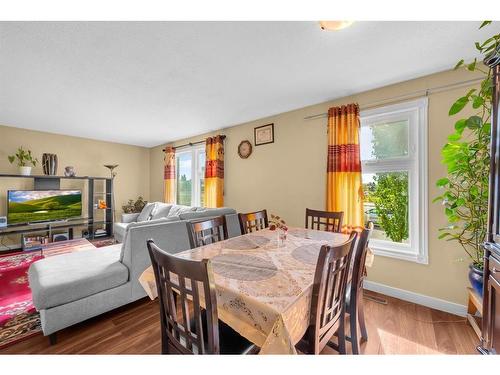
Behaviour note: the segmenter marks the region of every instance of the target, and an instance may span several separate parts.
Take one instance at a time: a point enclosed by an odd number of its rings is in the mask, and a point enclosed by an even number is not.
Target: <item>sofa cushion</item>
[[[59,255],[43,259],[32,264],[29,270],[29,280],[35,306],[37,310],[46,309],[75,301],[106,290],[114,288],[127,282],[129,277],[129,269],[119,261],[121,244],[101,248]]]
[[[156,202],[152,202],[154,203],[147,203],[139,215],[137,219],[137,222],[147,221],[151,219],[151,217],[152,213],[156,206]]]
[[[172,204],[168,204],[159,202],[158,201],[153,211],[151,216],[151,220],[153,220],[161,218],[166,218],[168,215],[172,207]]]
[[[234,214],[236,213],[235,209],[222,207],[223,208],[208,208],[202,211],[188,212],[183,213],[179,214],[180,220],[191,220],[201,218],[209,218],[221,216],[230,214]]]
[[[170,210],[168,216],[169,217],[174,216],[178,216],[183,213],[191,212],[195,211],[196,207],[193,207],[181,205],[173,205]]]

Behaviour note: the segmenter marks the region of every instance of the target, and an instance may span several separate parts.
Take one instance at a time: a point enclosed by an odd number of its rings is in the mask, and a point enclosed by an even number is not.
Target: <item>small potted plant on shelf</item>
[[[447,168],[447,175],[437,181],[436,185],[442,189],[442,194],[434,200],[441,202],[448,220],[448,225],[440,229],[439,238],[457,242],[469,257],[471,261],[469,268],[469,281],[476,292],[482,295],[483,285],[483,244],[486,240],[487,230],[489,173],[490,155],[490,140],[492,97],[492,71],[475,60],[465,65],[464,60],[459,61],[455,69],[465,66],[468,71],[484,73],[484,77],[478,88],[469,90],[465,95],[457,99],[448,112],[450,116],[454,116],[467,107],[472,108],[474,115],[459,119],[455,124],[455,131],[449,137],[441,152],[442,162]],[[500,41],[500,34],[496,34],[482,43],[476,41],[476,48],[481,55],[486,56],[496,49]],[[484,21],[480,28],[488,25],[491,21]]]
[[[273,231],[275,230],[277,231],[277,235],[278,247],[282,246],[284,242],[286,239],[288,228],[285,221],[277,215],[271,214],[270,217],[269,224],[270,222],[269,229]]]
[[[19,168],[19,173],[22,175],[27,176],[31,175],[31,171],[32,167],[35,167],[38,162],[38,159],[33,157],[31,150],[25,150],[21,147],[19,147],[16,154],[8,156],[8,160],[12,165],[17,159],[17,163]]]
[[[126,223],[131,221],[129,220],[138,213],[140,213],[144,207],[147,203],[147,201],[144,201],[142,196],[140,196],[134,201],[133,199],[129,199],[126,205],[123,205],[122,208],[123,213],[122,216],[122,222]]]

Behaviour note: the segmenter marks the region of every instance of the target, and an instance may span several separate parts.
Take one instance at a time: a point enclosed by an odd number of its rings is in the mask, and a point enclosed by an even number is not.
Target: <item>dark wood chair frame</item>
[[[228,234],[226,221],[225,216],[216,217],[208,219],[198,220],[190,222],[190,238],[191,248],[207,245],[211,243],[218,242],[223,240],[228,239]]]
[[[351,257],[357,233],[353,232],[348,241],[338,246],[331,246],[323,245],[321,248],[315,273],[312,295],[310,321],[309,326],[303,339],[297,346],[300,351],[309,354],[319,354],[324,348],[327,345],[337,350],[342,354],[346,354],[345,345],[345,331],[344,327],[345,315],[345,295]],[[338,332],[338,346],[331,342],[331,338]]]
[[[311,225],[310,229],[322,230],[326,231],[335,232],[341,232],[344,212],[334,212],[315,210],[306,208],[305,223],[305,228],[309,230],[309,222]]]
[[[348,287],[350,289],[345,292],[350,294],[348,305],[346,302],[346,308],[345,313],[349,316],[350,336],[345,338],[352,343],[351,344],[353,354],[359,354],[360,340],[358,333],[358,321],[361,335],[361,340],[368,341],[368,336],[366,326],[364,313],[363,294],[363,283],[366,276],[366,269],[365,264],[369,239],[373,229],[373,223],[369,222],[366,228],[359,234],[355,249],[352,256],[352,271],[349,276]]]
[[[213,274],[209,260],[205,259],[200,262],[179,258],[160,249],[152,240],[148,240],[147,244],[153,267],[159,295],[161,320],[162,354],[219,354],[219,336],[216,292]],[[203,315],[200,302],[199,283],[202,285],[205,305],[205,312]],[[190,316],[188,295],[193,305],[193,320]],[[182,311],[182,320],[176,306],[180,304]],[[205,320],[207,338],[204,337],[203,320]],[[195,322],[194,326],[191,325],[191,320]]]
[[[267,210],[263,210],[249,213],[238,213],[239,218],[240,226],[242,234],[246,234],[267,228],[269,225],[267,213]]]

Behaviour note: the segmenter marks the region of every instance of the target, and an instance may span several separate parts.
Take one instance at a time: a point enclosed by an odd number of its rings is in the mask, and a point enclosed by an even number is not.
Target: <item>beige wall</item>
[[[242,212],[265,208],[284,217],[291,226],[303,226],[305,207],[321,209],[325,208],[326,160],[327,143],[326,128],[326,119],[304,120],[305,116],[326,112],[328,108],[334,105],[358,102],[362,110],[368,104],[419,90],[456,83],[474,78],[469,72],[447,71],[375,90],[273,116],[228,128],[210,134],[221,133],[226,134],[225,173],[225,205]],[[440,204],[431,204],[432,199],[439,193],[433,183],[446,172],[440,161],[440,149],[453,129],[454,119],[448,118],[447,113],[451,104],[466,91],[467,87],[429,94],[429,170],[429,264],[425,265],[378,256],[373,267],[369,272],[369,280],[426,295],[462,304],[466,303],[467,262],[457,262],[464,254],[455,243],[437,240],[437,229],[447,223]],[[275,126],[275,143],[256,147],[248,160],[239,159],[236,146],[245,138],[253,143],[253,127],[273,122]],[[151,149],[151,185],[150,200],[162,200],[162,146]],[[205,135],[173,143],[174,145],[203,139]]]
[[[7,156],[15,153],[18,146],[31,150],[40,162],[43,152],[54,153],[58,155],[58,175],[63,175],[65,165],[74,166],[78,176],[109,176],[109,170],[102,166],[105,164],[114,163],[119,164],[115,181],[115,199],[118,216],[121,212],[121,206],[130,198],[136,198],[140,195],[149,200],[149,186],[150,182],[149,169],[149,152],[148,148],[113,143],[27,130],[4,126],[0,126],[0,173],[18,173],[18,167],[8,162]],[[6,190],[11,189],[33,189],[33,179],[22,179],[0,178],[0,215],[6,215]],[[86,189],[86,184],[81,180],[62,180],[61,188],[73,188]],[[32,174],[43,174],[41,165],[39,163]],[[9,243],[15,243],[16,239],[9,239]]]

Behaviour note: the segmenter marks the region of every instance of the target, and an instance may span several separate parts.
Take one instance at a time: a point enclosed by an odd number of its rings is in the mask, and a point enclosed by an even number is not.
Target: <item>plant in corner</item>
[[[488,189],[490,154],[490,119],[492,103],[492,82],[491,71],[475,59],[471,63],[465,64],[463,59],[458,62],[455,69],[463,67],[472,72],[479,72],[484,75],[479,88],[469,90],[466,95],[457,99],[449,110],[449,116],[455,116],[467,107],[471,107],[475,113],[470,117],[458,119],[455,124],[455,132],[448,137],[448,141],[441,150],[442,162],[447,167],[447,176],[439,179],[435,185],[443,189],[443,193],[434,200],[442,202],[448,221],[448,226],[439,229],[440,233],[439,238],[449,241],[457,241],[462,247],[472,262],[469,268],[469,279],[473,287],[478,293],[482,294],[483,244],[486,238],[486,231],[488,207]],[[497,48],[500,40],[500,34],[496,34],[481,43],[475,42],[476,49],[485,57]],[[492,21],[486,21],[481,24],[480,29],[488,24]]]
[[[122,211],[127,214],[138,213],[140,213],[144,207],[147,203],[147,201],[144,201],[142,196],[139,196],[135,202],[134,201],[133,199],[129,199],[127,203],[127,204],[122,206]]]
[[[12,164],[17,160],[18,167],[21,175],[30,175],[32,166],[35,167],[39,159],[33,157],[31,150],[25,150],[21,147],[19,147],[16,154],[8,156],[8,161]]]

